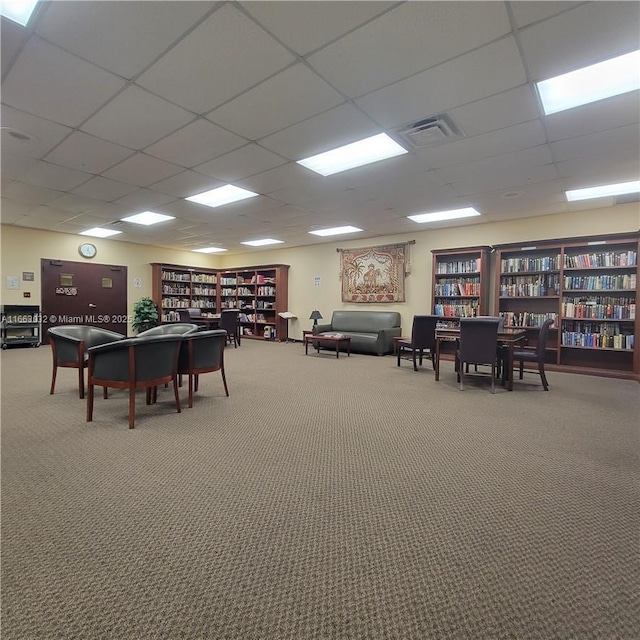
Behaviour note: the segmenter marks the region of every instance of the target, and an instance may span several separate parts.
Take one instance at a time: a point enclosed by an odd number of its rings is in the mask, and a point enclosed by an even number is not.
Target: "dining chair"
[[[236,309],[223,309],[221,312],[219,328],[227,331],[227,343],[229,344],[233,343],[235,349],[240,344],[239,337],[239,311]]]
[[[227,335],[226,330],[218,329],[185,334],[182,339],[178,362],[178,375],[186,374],[188,378],[188,394],[189,408],[193,407],[193,394],[198,391],[199,375],[220,370],[226,396],[229,395],[224,366],[224,351]]]
[[[84,400],[84,371],[88,364],[88,355],[87,350],[91,347],[102,344],[123,340],[125,336],[119,333],[89,325],[61,325],[63,326],[50,327],[47,332],[52,351],[53,365],[50,394],[54,394],[58,367],[78,368],[78,376],[79,398]]]
[[[183,337],[178,334],[171,334],[138,338],[132,338],[89,348],[88,374],[87,422],[93,421],[94,387],[101,386],[106,388],[127,389],[129,393],[129,428],[133,430],[135,423],[135,398],[137,389],[147,389],[146,402],[151,405],[151,392],[159,385],[169,382],[173,383],[176,408],[179,414],[181,409],[177,383],[177,368],[179,352]]]
[[[459,343],[455,358],[455,367],[461,391],[463,388],[463,380],[465,373],[464,368],[470,364],[491,366],[491,392],[495,394],[495,381],[498,358],[498,346],[497,337],[499,321],[496,317],[460,318],[460,330]]]
[[[440,317],[432,315],[414,315],[413,320],[411,336],[409,339],[401,340],[396,340],[397,356],[397,366],[400,366],[402,356],[404,351],[411,351],[414,371],[418,371],[418,363],[422,366],[424,352],[428,352],[426,357],[432,361],[433,367],[435,370],[435,362],[434,358],[435,348],[435,333],[436,325]]]
[[[518,361],[519,375],[519,379],[523,380],[524,368],[524,362],[536,363],[543,387],[544,391],[548,391],[549,387],[544,368],[546,353],[546,345],[550,328],[554,323],[554,319],[547,319],[540,328],[535,347],[531,348],[526,347],[522,349],[514,350],[513,355],[514,364]]]

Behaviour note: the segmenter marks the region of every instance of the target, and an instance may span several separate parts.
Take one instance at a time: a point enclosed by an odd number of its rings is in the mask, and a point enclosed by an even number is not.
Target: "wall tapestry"
[[[405,275],[408,271],[407,243],[355,249],[336,249],[340,253],[341,265],[341,284],[342,302],[367,303],[405,302]]]

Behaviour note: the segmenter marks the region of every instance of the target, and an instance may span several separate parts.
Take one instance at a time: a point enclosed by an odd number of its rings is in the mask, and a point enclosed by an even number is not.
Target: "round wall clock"
[[[85,258],[92,258],[96,256],[97,252],[95,245],[88,243],[82,243],[79,247],[79,254]]]

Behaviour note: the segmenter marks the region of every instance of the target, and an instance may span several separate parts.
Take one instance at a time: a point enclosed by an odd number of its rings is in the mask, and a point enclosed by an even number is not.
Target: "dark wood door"
[[[42,305],[43,337],[46,342],[46,329],[53,326],[77,324],[84,324],[100,327],[127,335],[130,323],[127,314],[127,267],[123,266],[49,259],[41,259],[42,285]]]

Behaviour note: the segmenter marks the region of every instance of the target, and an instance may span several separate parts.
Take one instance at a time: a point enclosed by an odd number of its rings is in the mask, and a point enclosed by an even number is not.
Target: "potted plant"
[[[142,332],[159,325],[160,323],[158,310],[154,301],[148,297],[142,297],[139,301],[134,304],[133,311],[133,319],[132,328],[138,333]]]

